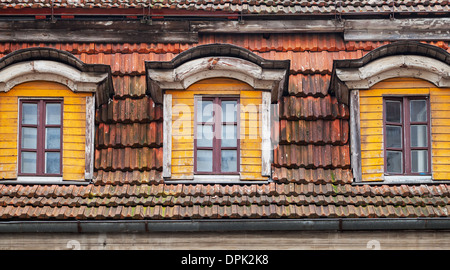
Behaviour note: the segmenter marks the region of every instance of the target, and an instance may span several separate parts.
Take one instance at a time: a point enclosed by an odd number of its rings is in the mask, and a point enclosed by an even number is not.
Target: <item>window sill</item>
[[[407,185],[430,184],[446,184],[450,183],[449,181],[439,181],[433,180],[431,175],[427,175],[423,176],[419,175],[412,175],[408,176],[402,175],[384,175],[382,181],[364,182],[355,182],[351,184],[356,185]]]
[[[17,179],[3,180],[0,181],[0,184],[11,184],[36,185],[86,185],[90,183],[89,181],[66,181],[61,177],[52,177],[30,176],[19,176]]]
[[[271,180],[240,180],[240,175],[194,175],[194,179],[184,180],[177,180],[165,179],[165,183],[170,184],[264,184],[269,182]]]

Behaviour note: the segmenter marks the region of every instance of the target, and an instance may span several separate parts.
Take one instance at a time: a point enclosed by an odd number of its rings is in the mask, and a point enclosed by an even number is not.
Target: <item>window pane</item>
[[[401,123],[401,102],[399,101],[386,101],[386,121],[388,122]]]
[[[222,147],[236,147],[237,145],[237,138],[236,133],[237,129],[235,125],[222,125],[222,136],[221,140],[222,144]]]
[[[411,171],[415,173],[426,172],[428,171],[428,151],[426,150],[412,150],[411,153]]]
[[[212,150],[197,150],[197,171],[202,172],[212,172],[212,168],[213,154]]]
[[[411,135],[410,133],[411,139],[411,147],[427,147],[427,126],[425,125],[411,125]]]
[[[197,125],[197,147],[212,147],[213,141],[213,126],[211,125]]]
[[[36,149],[37,145],[37,128],[34,128],[22,127],[22,138],[21,147],[27,149]]]
[[[402,127],[396,126],[387,126],[386,129],[386,147],[391,148],[389,147],[398,148],[402,148]]]
[[[22,152],[21,155],[21,172],[24,173],[36,173],[36,153],[34,152]]]
[[[46,128],[45,136],[46,136],[45,144],[45,148],[48,149],[60,149],[60,128]]]
[[[424,100],[411,100],[410,103],[410,116],[411,122],[427,122],[427,110],[426,101]]]
[[[211,101],[199,100],[197,110],[197,121],[200,122],[212,122],[213,120],[213,101]]]
[[[237,108],[237,101],[222,101],[221,106],[222,104],[222,122],[236,122],[237,120],[237,112],[236,114]]]
[[[37,125],[37,104],[23,103],[22,106],[22,124],[26,124]]]
[[[61,104],[57,103],[50,103],[46,104],[46,124],[49,125],[60,125],[61,121]]]
[[[224,172],[236,172],[237,170],[237,151],[235,150],[222,150],[221,153],[221,171]]]
[[[394,151],[387,151],[386,154],[387,155],[386,160],[386,164],[387,172],[390,173],[402,173],[403,164],[402,159],[402,152]]]
[[[49,152],[45,153],[45,173],[50,174],[59,174],[60,172],[60,153],[58,152]]]

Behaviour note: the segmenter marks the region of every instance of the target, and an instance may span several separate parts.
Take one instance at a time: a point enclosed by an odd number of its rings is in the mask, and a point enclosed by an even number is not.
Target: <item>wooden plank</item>
[[[379,120],[365,120],[360,122],[360,127],[363,128],[381,128],[383,127],[383,123],[381,119]]]
[[[374,174],[364,173],[362,177],[362,181],[365,182],[382,181],[383,181],[383,175],[381,174]]]
[[[200,33],[224,33],[228,34],[237,33],[284,33],[282,34],[289,33],[324,32],[342,32],[344,26],[341,22],[334,20],[253,20],[249,21],[245,21],[242,24],[237,21],[191,21],[191,29]]]
[[[172,158],[172,164],[173,168],[172,169],[172,173],[177,173],[178,171],[178,166],[194,166],[194,159],[192,158]]]
[[[436,180],[450,180],[450,172],[433,172],[433,179]]]
[[[436,149],[438,148],[433,148],[432,151],[433,157],[449,157],[449,150],[448,148]]]
[[[172,103],[172,94],[164,94],[163,101],[163,110],[164,114],[163,129],[164,134],[163,139],[163,172],[162,177],[170,177],[171,175],[172,167],[171,163],[172,157]]]
[[[433,172],[449,172],[450,174],[450,162],[446,164],[433,164]]]
[[[22,42],[63,43],[82,42],[89,43],[96,42],[119,43],[198,43],[198,33],[189,30],[187,21],[177,21],[152,22],[152,24],[144,24],[137,21],[127,21],[126,23],[114,21],[110,21],[102,26],[91,21],[79,20],[71,20],[69,25],[59,20],[57,24],[53,24],[45,20],[31,22],[19,21],[2,22],[0,25],[0,42]],[[129,25],[133,25],[136,27],[131,29]],[[103,34],[99,35],[99,31]]]
[[[367,150],[371,151],[369,150],[378,150],[383,149],[383,145],[380,143],[372,143],[368,142],[370,143],[361,144],[361,151]]]
[[[367,136],[361,135],[361,142],[362,144],[369,143],[380,143],[380,145],[383,141],[383,137],[381,136],[375,135],[371,135]]]
[[[361,133],[361,136],[367,135],[365,136],[371,135],[382,136],[383,132],[383,128],[381,127],[370,127],[368,128],[362,128],[360,129]]]
[[[84,109],[86,112],[84,128],[77,127],[77,129],[85,132],[85,144],[84,142],[85,150],[85,156],[84,171],[86,180],[90,180],[94,178],[94,169],[95,139],[95,100],[94,96],[87,96],[85,99],[85,106],[80,106],[76,108],[80,109]],[[75,135],[75,133],[70,133],[71,135]]]
[[[380,166],[384,165],[384,158],[363,158],[362,157],[361,162],[363,169],[366,166]]]
[[[384,154],[382,150],[374,150],[370,151],[361,151],[361,159],[374,158],[383,158],[384,156]]]

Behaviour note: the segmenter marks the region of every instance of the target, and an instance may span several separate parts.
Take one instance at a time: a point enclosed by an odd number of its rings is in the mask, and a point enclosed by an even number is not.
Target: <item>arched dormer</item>
[[[169,62],[146,62],[148,92],[154,101],[163,105],[164,114],[163,159],[163,177],[168,181],[221,182],[266,181],[270,179],[272,150],[270,138],[271,128],[271,111],[270,104],[276,103],[287,90],[290,60],[270,60],[264,59],[244,48],[227,44],[200,45],[181,53]]]
[[[0,133],[5,139],[0,142],[0,157],[2,161],[0,175],[0,179],[10,181],[14,183],[47,183],[51,184],[64,183],[85,183],[93,178],[94,145],[95,123],[95,105],[99,106],[108,102],[113,93],[110,67],[106,65],[92,64],[85,64],[70,53],[52,48],[41,48],[29,48],[15,51],[0,59],[0,126],[2,126]]]
[[[8,92],[17,85],[27,82],[36,81],[43,81],[59,83],[64,85],[74,92],[87,93],[95,93],[97,104],[100,105],[106,103],[113,94],[113,89],[110,66],[101,64],[86,64],[68,52],[52,48],[38,47],[16,50],[0,59],[0,92]]]
[[[392,78],[404,77],[422,79],[434,84],[437,87],[450,87],[450,57],[448,52],[441,48],[428,44],[412,41],[399,41],[375,49],[359,59],[334,60],[332,75],[329,92],[336,95],[340,101],[348,105],[348,96],[350,90],[363,90],[368,89],[378,82]]]
[[[340,101],[350,106],[351,159],[353,174],[356,182],[375,183],[432,183],[450,180],[450,174],[446,168],[450,165],[448,155],[450,148],[447,142],[450,134],[450,55],[447,51],[435,46],[418,42],[402,41],[383,46],[370,52],[360,59],[334,60],[329,92],[336,95]]]
[[[195,47],[177,55],[174,59],[168,62],[160,62],[158,61],[146,62],[146,68],[149,93],[156,103],[162,103],[162,96],[165,90],[169,89],[174,90],[186,89],[193,84],[201,80],[222,77],[239,80],[248,84],[256,90],[271,91],[271,101],[276,102],[287,90],[290,60],[268,60],[263,58],[244,48],[228,44],[209,44]]]

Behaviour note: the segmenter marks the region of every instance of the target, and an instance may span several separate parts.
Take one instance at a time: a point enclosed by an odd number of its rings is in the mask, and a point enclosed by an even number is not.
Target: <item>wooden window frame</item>
[[[64,105],[62,99],[21,99],[19,103],[19,116],[18,120],[19,124],[18,149],[18,176],[36,176],[57,177],[61,177],[63,173],[62,171],[63,143],[63,109]],[[50,103],[57,103],[61,105],[61,121],[60,125],[47,125],[45,117],[46,115],[45,106]],[[60,169],[58,174],[53,174],[45,173],[45,152],[60,152]],[[30,127],[37,128],[37,136],[36,149],[32,149],[22,148],[22,127]],[[45,128],[60,128],[60,149],[45,149]],[[36,173],[22,173],[21,163],[22,152],[36,152]],[[37,104],[37,125],[26,124],[22,124],[23,108],[23,104]]]
[[[384,141],[383,145],[384,159],[384,174],[387,176],[401,175],[406,176],[432,176],[431,163],[431,114],[429,96],[389,96],[383,96],[383,131]],[[410,122],[410,100],[422,100],[426,101],[427,113],[427,122]],[[411,125],[425,125],[427,128],[426,135],[427,133],[427,147],[411,147],[411,141],[410,129]],[[411,150],[427,150],[427,172],[411,172]],[[386,147],[387,137],[387,131],[386,129],[388,125],[397,126],[402,126],[402,149],[394,148],[390,148]],[[387,151],[391,151],[401,151],[403,160],[402,169],[402,173],[397,173],[387,172]],[[401,105],[401,114],[402,120],[400,124],[398,123],[387,122],[386,117],[386,101],[400,101]]]
[[[195,96],[194,101],[194,175],[240,175],[240,111],[240,100],[238,96]],[[198,122],[197,117],[198,101],[208,100],[213,101],[213,122],[211,122],[213,129],[213,140],[212,147],[197,147],[197,125],[211,124],[204,122]],[[221,172],[221,150],[237,150],[237,166],[235,172]],[[212,172],[197,171],[197,150],[213,150],[213,157]],[[236,129],[237,143],[236,147],[222,147],[221,143],[222,129],[222,124],[229,125],[236,125]],[[221,101],[237,101],[236,122],[222,122],[222,108]],[[215,108],[220,108],[220,110],[216,110]]]

